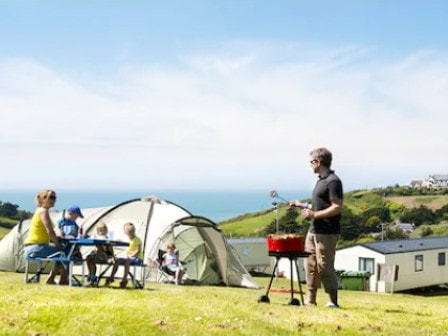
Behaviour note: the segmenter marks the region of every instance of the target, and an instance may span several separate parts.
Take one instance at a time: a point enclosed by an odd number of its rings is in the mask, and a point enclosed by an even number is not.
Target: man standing
[[[305,265],[306,271],[306,279],[308,288],[308,292],[306,304],[311,305],[316,305],[317,290],[320,286],[321,282],[329,296],[330,300],[325,307],[338,308],[338,283],[334,268],[334,264],[336,247],[340,232],[340,220],[342,208],[343,192],[342,183],[333,170],[330,169],[332,161],[332,154],[327,148],[317,148],[310,153],[310,163],[314,173],[318,174],[319,178],[313,191],[312,200],[312,205],[307,204],[299,201],[290,201],[289,204],[293,206],[303,207],[302,218],[311,220],[311,224],[306,237],[305,247],[305,251],[310,253]]]

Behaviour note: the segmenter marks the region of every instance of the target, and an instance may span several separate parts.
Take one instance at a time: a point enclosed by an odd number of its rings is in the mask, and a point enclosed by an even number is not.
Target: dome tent
[[[159,250],[164,249],[168,242],[174,242],[179,252],[180,260],[185,267],[188,278],[193,281],[202,284],[223,284],[240,286],[254,288],[258,287],[231,248],[223,237],[220,230],[215,223],[206,218],[197,216],[189,216],[180,219],[166,227],[153,245],[149,255],[150,260],[157,258]],[[155,274],[150,274],[151,278]]]
[[[114,240],[127,240],[123,230],[123,225],[128,222],[134,223],[136,230],[136,235],[142,239],[145,264],[149,265],[145,278],[149,281],[155,281],[158,270],[154,265],[158,258],[158,251],[165,248],[167,242],[174,242],[179,250],[181,261],[187,264],[186,271],[188,278],[199,284],[210,284],[214,285],[221,284],[253,288],[258,287],[222,235],[218,226],[210,220],[203,217],[194,216],[187,210],[171,202],[158,199],[154,197],[149,197],[126,201],[108,210],[91,222],[84,225],[85,235],[93,235],[97,224],[102,223],[107,225],[108,229]],[[125,249],[115,248],[116,252],[123,254]]]

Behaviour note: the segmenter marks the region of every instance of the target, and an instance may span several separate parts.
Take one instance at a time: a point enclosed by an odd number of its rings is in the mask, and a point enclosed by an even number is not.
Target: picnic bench
[[[84,284],[85,272],[84,259],[73,257],[73,254],[77,247],[86,246],[99,246],[103,245],[116,246],[129,246],[129,242],[118,241],[103,239],[79,238],[81,239],[69,239],[65,240],[70,246],[69,252],[65,256],[63,251],[54,254],[46,257],[26,256],[25,277],[25,283],[39,282],[41,274],[48,264],[49,263],[60,263],[68,273],[69,277],[69,286],[77,285],[80,286]],[[129,275],[132,281],[133,288],[140,289],[144,289],[145,264],[131,264]],[[73,266],[77,264],[82,266],[82,281],[79,281],[77,277],[73,274]],[[104,277],[106,273],[113,265],[112,261],[111,263],[105,263],[102,265],[106,265],[106,269],[100,272],[96,285],[98,285],[99,281]],[[30,263],[37,262],[37,270],[30,278]],[[140,278],[139,280],[137,276],[137,269],[141,267]]]

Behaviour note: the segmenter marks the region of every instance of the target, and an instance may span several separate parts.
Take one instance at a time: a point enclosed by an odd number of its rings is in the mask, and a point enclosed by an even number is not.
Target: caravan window
[[[374,274],[374,258],[359,258],[359,271],[367,271],[371,274]]]
[[[445,266],[446,262],[446,256],[445,252],[442,252],[438,254],[438,265],[441,266]]]
[[[416,255],[415,258],[415,272],[423,271],[423,255]]]

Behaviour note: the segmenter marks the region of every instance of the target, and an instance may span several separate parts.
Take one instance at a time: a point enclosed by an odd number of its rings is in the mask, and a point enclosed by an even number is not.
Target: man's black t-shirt
[[[341,180],[335,175],[334,171],[330,170],[328,174],[324,176],[320,176],[313,191],[312,202],[312,210],[316,211],[325,209],[329,207],[333,201],[343,200],[343,189]],[[309,232],[321,234],[340,234],[340,214],[332,217],[321,219],[314,219],[311,224]]]

